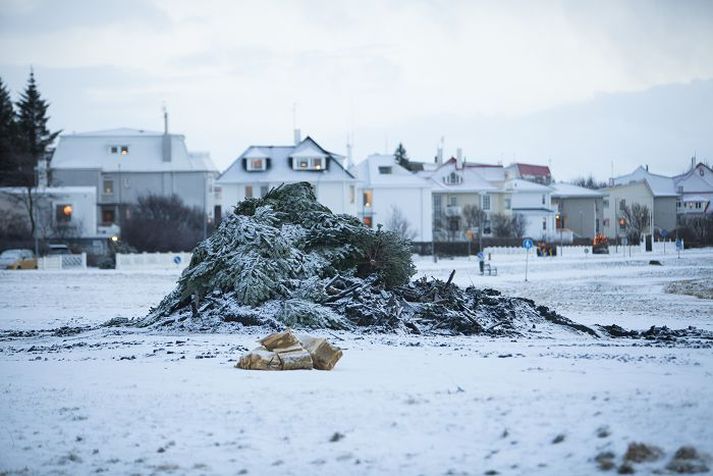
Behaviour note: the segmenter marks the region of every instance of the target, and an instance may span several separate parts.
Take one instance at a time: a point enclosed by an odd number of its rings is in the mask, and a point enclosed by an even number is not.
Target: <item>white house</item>
[[[131,204],[135,203],[138,197],[149,194],[162,195],[179,195],[186,205],[203,209],[209,219],[213,213],[213,182],[218,172],[207,153],[188,152],[184,135],[168,133],[167,129],[161,132],[123,128],[110,130],[61,135],[51,161],[52,186],[90,186],[95,188],[97,196],[96,209],[97,222],[102,226],[121,225]]]
[[[430,242],[432,238],[432,218],[431,183],[427,180],[412,173],[396,163],[393,155],[373,154],[349,170],[359,179],[359,200],[357,204],[357,216],[366,224],[371,227],[381,224],[386,226],[395,214],[400,214],[403,219],[407,221],[410,229],[413,233],[412,240],[419,242]]]
[[[325,150],[311,138],[307,137],[294,145],[284,146],[250,146],[240,155],[216,181],[216,202],[220,204],[224,212],[230,211],[237,203],[247,198],[259,197],[265,195],[269,189],[285,183],[308,182],[313,185],[318,201],[336,213],[347,213],[357,216],[357,179],[342,166],[343,156]]]
[[[108,228],[97,227],[96,211],[96,189],[92,187],[38,187],[31,190],[34,203],[34,214],[37,237],[43,239],[88,238],[105,238],[118,231]],[[7,216],[16,216],[29,224],[29,218],[26,211],[27,195],[27,189],[15,187],[0,188],[0,211]]]
[[[555,236],[555,211],[552,206],[551,201],[552,187],[520,179],[513,179],[505,182],[502,190],[505,213],[520,213],[526,220],[525,236],[538,240],[552,240]]]
[[[694,158],[691,163],[691,167],[686,173],[673,177],[674,184],[676,188],[676,192],[680,195],[676,208],[678,216],[685,216],[707,214],[713,214],[713,169],[702,163],[696,163]]]
[[[673,230],[677,224],[676,205],[679,198],[673,178],[650,173],[647,167],[638,167],[633,173],[610,179],[610,186],[603,191],[607,194],[603,201],[603,231],[610,239],[624,234],[627,228],[623,220],[623,209],[634,203],[647,207],[653,224],[642,232],[649,234],[653,231],[668,230]]]

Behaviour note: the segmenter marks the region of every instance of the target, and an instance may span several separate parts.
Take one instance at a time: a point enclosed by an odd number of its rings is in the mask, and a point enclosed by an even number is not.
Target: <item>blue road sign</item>
[[[682,250],[683,248],[683,240],[681,239],[677,239],[675,243],[676,249],[678,250]]]
[[[482,251],[480,252],[478,252],[477,256],[479,260],[484,260],[485,257]]]
[[[181,257],[177,255],[173,258],[173,262],[177,265],[179,265],[180,264],[182,260]]]
[[[532,248],[533,246],[533,242],[531,239],[527,238],[525,239],[524,239],[522,243],[522,247],[528,250]]]

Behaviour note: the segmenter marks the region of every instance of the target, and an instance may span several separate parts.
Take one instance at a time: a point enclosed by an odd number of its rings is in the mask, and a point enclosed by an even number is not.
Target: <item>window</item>
[[[317,158],[297,158],[293,160],[293,170],[321,170],[325,169],[325,162],[323,158],[319,157]]]
[[[222,200],[222,187],[220,186],[215,186],[214,189],[214,196],[216,200]]]
[[[449,206],[457,206],[457,197],[455,196],[450,196],[449,199]]]
[[[248,199],[253,198],[253,189],[252,185],[246,185],[245,188],[245,199]]]
[[[363,192],[363,206],[368,208],[372,206],[373,193],[371,190],[367,190]]]
[[[247,160],[247,170],[250,171],[261,171],[266,169],[266,163],[265,159],[261,158],[251,158]]]
[[[486,219],[486,220],[483,225],[483,234],[490,235],[491,233],[491,223],[489,219]]]
[[[106,225],[113,224],[115,221],[115,211],[114,207],[103,207],[101,211],[101,220],[102,224]]]
[[[126,156],[124,155],[128,155],[129,151],[129,146],[127,145],[122,145],[121,148],[121,155]]]
[[[442,212],[442,196],[440,195],[433,195],[433,205],[434,213],[436,216],[440,216]]]
[[[677,201],[676,206],[677,208],[681,208],[682,204],[682,202],[681,201]]]
[[[350,204],[354,204],[355,202],[355,187],[354,185],[350,185],[349,189],[350,199]]]
[[[266,185],[262,185],[260,188],[260,196],[263,197],[268,193],[269,187]]]
[[[505,198],[505,207],[507,210],[511,209],[511,198]]]
[[[606,219],[603,219],[603,226],[605,227],[609,227],[610,225],[610,220],[608,218],[604,218]]]
[[[60,204],[56,206],[56,219],[57,223],[65,223],[70,222],[73,214],[73,209],[72,205],[68,204]]]
[[[619,203],[619,208],[620,210],[624,210],[626,207],[626,203],[624,199],[621,199]]]
[[[547,229],[547,218],[543,218],[542,221],[542,228],[545,232]],[[543,196],[544,198],[544,195]]]
[[[703,167],[699,168],[699,174],[700,176],[704,176],[705,173],[703,168],[701,168]]]
[[[392,174],[392,167],[390,166],[379,166],[378,169],[380,174]]]
[[[701,202],[696,202],[695,204],[695,208],[698,209],[700,209],[702,204]]]
[[[620,217],[619,222],[618,222],[620,230],[625,230],[626,228],[626,221],[624,217]]]
[[[542,194],[541,201],[542,205],[545,205],[546,203],[546,195],[544,194]]]
[[[103,193],[108,195],[114,193],[114,181],[112,180],[105,179],[103,182]]]
[[[450,174],[443,178],[444,183],[448,184],[449,185],[457,185],[462,183],[462,177],[454,172],[451,172]]]
[[[372,228],[373,226],[373,217],[371,216],[364,216],[363,218],[363,222],[367,227]]]
[[[482,209],[485,210],[490,210],[491,204],[491,200],[490,196],[486,194],[482,196]]]
[[[603,199],[603,208],[609,208],[609,200],[607,199]]]
[[[114,145],[110,146],[110,153],[113,154],[117,154],[118,152],[118,147],[119,146]]]

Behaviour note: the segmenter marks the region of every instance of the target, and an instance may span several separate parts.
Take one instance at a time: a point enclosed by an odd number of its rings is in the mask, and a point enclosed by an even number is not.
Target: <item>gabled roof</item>
[[[454,192],[465,193],[472,192],[476,193],[481,192],[496,192],[498,189],[482,177],[476,168],[459,168],[456,159],[451,159],[445,163],[427,177],[432,181],[432,190],[435,192]],[[444,179],[454,173],[462,178],[462,182],[458,184],[447,184]]]
[[[550,170],[548,166],[520,163],[514,163],[510,166],[517,168],[518,172],[520,176],[540,176],[544,177],[551,176]]]
[[[427,179],[413,173],[396,163],[395,159],[393,155],[379,154],[372,154],[364,160],[360,162],[350,169],[362,183],[365,187],[386,188],[431,188],[431,182]],[[379,170],[385,167],[390,167],[390,173],[383,173]]]
[[[614,185],[624,185],[644,181],[652,193],[655,197],[674,197],[679,195],[676,190],[673,178],[651,173],[641,166],[629,174],[625,175],[613,179]]]
[[[685,193],[689,189],[694,189],[698,191],[713,191],[713,169],[700,162],[684,173],[673,177],[674,182],[676,186],[683,185]],[[701,170],[704,173],[701,175]]]
[[[554,190],[551,195],[554,198],[602,198],[605,193],[572,184],[564,183],[556,183],[549,186]]]
[[[320,146],[309,136],[296,145],[283,146],[265,145],[256,145],[248,147],[219,177],[216,181],[217,184],[238,183],[262,183],[273,184],[288,183],[300,181],[319,182],[355,181],[354,176],[339,163],[343,156],[328,151]],[[329,166],[322,170],[293,170],[290,166],[290,159],[294,157],[322,157],[329,161]],[[242,163],[244,158],[253,153],[260,153],[270,160],[269,168],[263,171],[245,171]]]

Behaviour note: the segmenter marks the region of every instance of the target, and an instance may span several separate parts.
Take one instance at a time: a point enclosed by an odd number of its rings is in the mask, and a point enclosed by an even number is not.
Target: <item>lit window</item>
[[[106,194],[113,194],[114,192],[114,181],[112,180],[104,180],[103,183],[103,193]]]
[[[249,159],[248,164],[248,170],[264,170],[265,168],[265,163],[264,159],[260,158],[252,158],[254,159]]]
[[[252,185],[246,185],[245,188],[245,199],[253,198],[253,189]]]
[[[363,222],[367,227],[372,228],[373,226],[373,218],[370,216],[364,216],[363,218]]]
[[[102,224],[107,225],[113,224],[115,221],[115,212],[114,207],[103,207],[101,211],[101,218]]]
[[[392,172],[392,167],[390,166],[379,166],[378,169],[380,174],[391,174]]]
[[[70,222],[72,217],[73,211],[73,207],[69,204],[61,204],[56,206],[56,218],[58,223],[63,223]]]
[[[129,153],[129,146],[127,145],[122,145],[121,148],[121,155],[125,156],[126,155]]]
[[[371,190],[367,190],[363,192],[363,206],[366,207],[371,207],[372,205],[373,192]]]
[[[316,158],[293,158],[293,170],[315,170],[317,171],[326,169],[326,163],[324,158],[318,157]]]
[[[491,199],[489,195],[485,194],[487,195],[483,195],[482,200],[482,209],[485,210],[490,210],[491,203]]]

